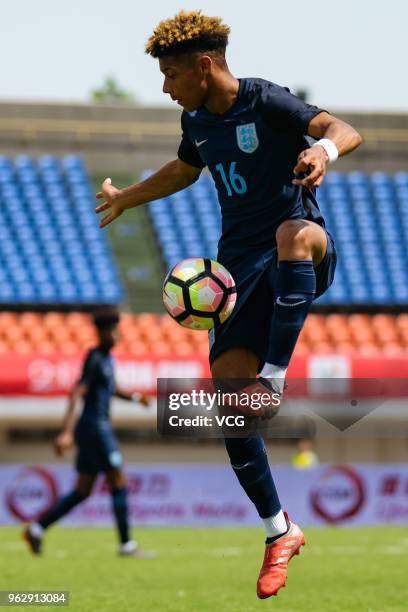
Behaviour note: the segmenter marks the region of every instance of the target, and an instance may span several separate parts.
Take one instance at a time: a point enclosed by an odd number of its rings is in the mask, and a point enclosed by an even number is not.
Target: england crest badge
[[[237,139],[238,146],[243,152],[248,153],[252,153],[258,148],[259,142],[256,130],[256,126],[255,123],[250,123],[242,125],[236,127]]]

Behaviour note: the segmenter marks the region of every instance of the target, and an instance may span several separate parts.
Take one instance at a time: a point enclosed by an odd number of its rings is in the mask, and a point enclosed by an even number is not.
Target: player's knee
[[[77,487],[77,492],[80,499],[82,501],[88,498],[91,494],[92,490],[92,486],[87,485],[87,486],[82,485]]]
[[[125,477],[123,475],[123,477],[115,479],[115,480],[109,483],[110,489],[112,491],[119,489],[126,488],[127,486],[127,482]]]
[[[211,371],[213,379],[234,378],[240,378],[244,379],[249,378],[255,378],[257,374],[259,363],[258,357],[249,349],[236,347],[223,352],[211,365]]]
[[[122,470],[114,470],[106,473],[106,479],[111,490],[111,491],[115,489],[123,488],[127,486],[127,482],[125,474]]]
[[[276,234],[276,240],[280,259],[294,258],[299,259],[310,259],[312,252],[312,246],[310,238],[310,227],[301,220],[286,220],[278,228]]]
[[[83,500],[90,496],[92,492],[94,483],[96,478],[81,474],[78,479],[77,485],[76,486],[76,490],[82,501]]]

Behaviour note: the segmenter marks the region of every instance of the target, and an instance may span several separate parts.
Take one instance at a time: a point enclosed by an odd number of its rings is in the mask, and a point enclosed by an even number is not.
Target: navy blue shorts
[[[110,425],[111,424],[88,423],[84,424],[79,422],[75,432],[75,440],[77,447],[76,468],[79,473],[96,474],[113,470],[122,466],[122,458],[116,437]]]
[[[270,328],[274,306],[274,279],[277,268],[277,252],[275,248],[266,254],[248,256],[244,264],[228,266],[228,263],[222,262],[232,274],[235,280],[237,288],[237,303],[231,316],[226,322],[209,333],[210,345],[210,352],[209,359],[211,364],[226,350],[237,347],[244,347],[253,351],[259,357],[261,370],[266,360],[270,332]],[[316,279],[316,291],[315,300],[319,297],[329,288],[333,281],[337,259],[334,241],[330,233],[326,229],[327,237],[327,248],[324,258],[315,269]]]

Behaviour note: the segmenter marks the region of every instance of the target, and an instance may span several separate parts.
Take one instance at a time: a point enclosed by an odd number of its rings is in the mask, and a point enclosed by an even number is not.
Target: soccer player
[[[123,556],[147,556],[130,537],[129,528],[126,480],[122,468],[122,457],[109,418],[110,397],[114,395],[123,399],[138,401],[148,406],[147,398],[139,393],[131,394],[119,389],[115,383],[111,351],[117,339],[118,314],[106,312],[95,317],[95,323],[99,337],[98,347],[90,350],[85,360],[80,380],[71,392],[62,431],[55,440],[55,447],[57,454],[61,455],[75,443],[78,450],[76,464],[78,475],[77,483],[73,490],[61,498],[34,523],[29,524],[23,534],[33,554],[41,554],[44,531],[82,502],[90,495],[97,476],[100,472],[104,473],[110,488],[113,509],[120,541],[119,554]],[[75,414],[78,402],[83,399],[83,411],[77,423]]]
[[[327,112],[292,95],[288,89],[259,78],[236,78],[229,70],[225,57],[229,28],[217,17],[207,17],[199,11],[179,14],[159,24],[147,43],[146,52],[158,60],[164,78],[163,91],[184,109],[181,117],[182,137],[177,157],[146,180],[123,189],[116,189],[107,178],[96,198],[105,200],[95,212],[108,211],[99,224],[103,228],[128,209],[172,194],[187,187],[196,181],[204,167],[208,168],[216,185],[222,218],[222,234],[219,242],[217,259],[232,273],[237,285],[237,303],[231,317],[210,335],[210,359],[212,375],[217,379],[255,379],[258,373],[282,391],[284,377],[299,334],[313,300],[322,294],[332,283],[336,261],[334,242],[326,227],[316,201],[316,189],[323,181],[328,163],[353,150],[361,143],[361,137],[352,127]],[[303,532],[283,513],[269,466],[262,437],[254,435],[243,439],[226,439],[226,446],[233,468],[241,485],[256,507],[266,529],[266,550],[257,585],[257,594],[262,599],[276,594],[286,581],[288,563],[304,543]],[[316,140],[311,147],[306,135]]]

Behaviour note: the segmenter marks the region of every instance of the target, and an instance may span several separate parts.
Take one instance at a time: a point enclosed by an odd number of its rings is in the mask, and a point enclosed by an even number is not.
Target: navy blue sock
[[[314,298],[316,290],[316,279],[312,260],[303,261],[283,261],[279,262],[275,280],[274,292],[275,296],[274,311],[271,324],[270,337],[267,359],[267,363],[287,367],[295,347],[297,340]]]
[[[121,543],[123,544],[129,541],[128,505],[127,500],[127,487],[113,488],[111,494],[112,502],[112,506],[116,521]]]
[[[82,502],[85,498],[75,489],[60,499],[47,511],[42,515],[38,522],[44,529],[57,521],[72,510],[77,505]]]
[[[241,485],[250,499],[254,504],[261,518],[267,518],[275,515],[281,510],[281,506],[274,482],[271,473],[263,440],[260,436],[248,438],[226,438],[225,441],[226,448],[229,455],[232,467]]]

